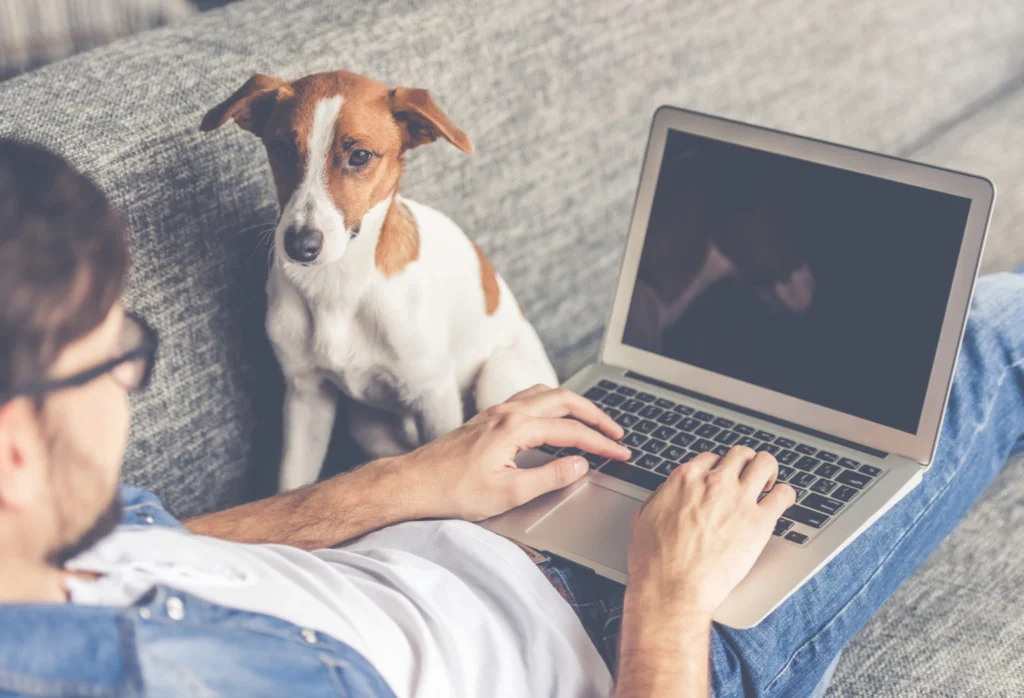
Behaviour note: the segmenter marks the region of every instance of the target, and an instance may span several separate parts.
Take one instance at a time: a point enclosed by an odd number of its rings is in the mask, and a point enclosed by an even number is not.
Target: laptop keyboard
[[[772,453],[779,463],[778,481],[790,484],[796,492],[797,501],[776,523],[774,535],[796,544],[804,544],[884,474],[883,470],[840,453],[822,449],[746,424],[608,380],[601,380],[584,394],[625,429],[623,443],[631,449],[632,455],[628,462],[614,461],[572,448],[541,447],[543,451],[556,456],[585,455],[592,469],[648,490],[655,490],[675,468],[705,452],[725,455],[732,446],[740,445]]]

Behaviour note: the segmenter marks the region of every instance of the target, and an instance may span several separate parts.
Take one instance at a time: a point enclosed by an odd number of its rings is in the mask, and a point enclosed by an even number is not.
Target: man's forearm
[[[684,604],[664,603],[657,595],[635,587],[627,589],[623,617],[615,698],[702,698],[709,695],[709,653],[711,622],[710,617],[689,612]]]
[[[398,460],[384,460],[374,462],[326,481],[219,512],[196,517],[182,522],[193,533],[244,543],[277,543],[309,550],[331,547],[385,526],[423,516],[413,499]]]

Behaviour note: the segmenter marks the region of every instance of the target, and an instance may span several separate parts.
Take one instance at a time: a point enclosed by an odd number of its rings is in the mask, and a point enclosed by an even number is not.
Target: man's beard
[[[50,553],[47,560],[53,567],[62,568],[66,562],[89,549],[112,532],[121,521],[123,513],[119,496],[115,495],[110,503],[91,526],[78,539],[63,546]]]

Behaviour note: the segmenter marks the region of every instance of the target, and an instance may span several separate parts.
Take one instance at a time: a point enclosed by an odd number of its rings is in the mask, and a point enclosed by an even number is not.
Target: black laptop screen
[[[671,130],[667,140],[623,340],[626,344],[909,433],[917,430],[970,207],[970,199]]]

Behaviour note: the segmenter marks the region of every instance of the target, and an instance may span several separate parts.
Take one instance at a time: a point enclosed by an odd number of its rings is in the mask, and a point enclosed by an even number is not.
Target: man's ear
[[[25,510],[36,504],[39,487],[39,472],[45,465],[39,461],[43,456],[42,442],[34,416],[35,411],[30,400],[23,398],[16,398],[0,406],[0,508],[11,510]]]
[[[464,152],[469,153],[473,152],[473,145],[468,136],[451,122],[425,89],[399,87],[392,90],[389,95],[390,107],[393,116],[404,132],[403,149],[406,150],[435,141],[438,137],[442,137]]]
[[[261,134],[266,122],[288,84],[285,80],[255,73],[246,83],[227,99],[210,110],[204,117],[200,127],[202,131],[210,131],[233,119],[238,126],[257,135]]]

